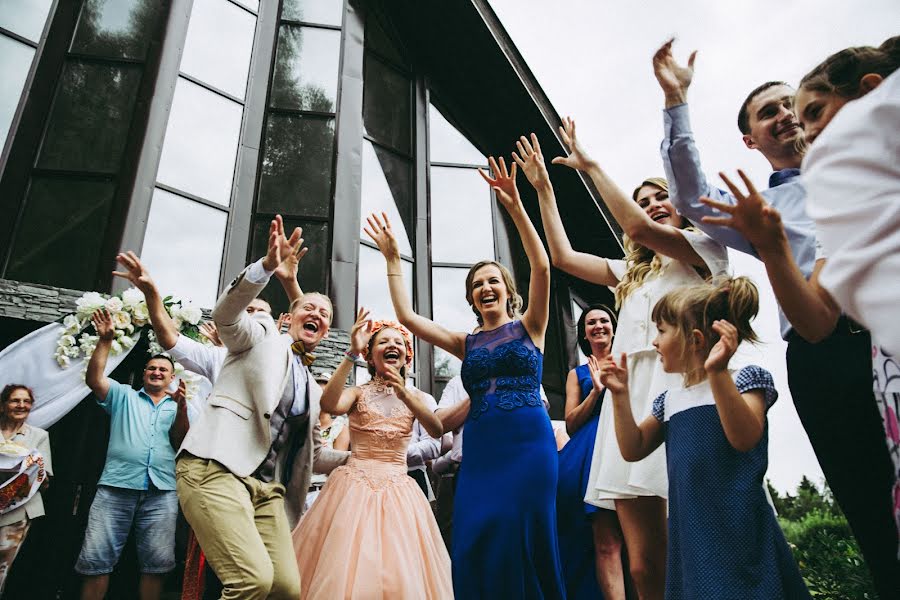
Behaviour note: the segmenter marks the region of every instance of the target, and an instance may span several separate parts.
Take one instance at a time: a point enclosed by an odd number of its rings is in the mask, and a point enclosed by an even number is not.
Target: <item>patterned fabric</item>
[[[2,546],[0,546],[0,596],[2,596],[7,577],[21,547],[24,542],[31,525],[31,519],[26,518],[20,521],[0,526],[0,541],[2,541]]]
[[[309,367],[317,359],[316,355],[306,351],[304,341],[298,340],[291,344],[291,349],[293,353],[299,356],[304,366]]]
[[[748,365],[740,370],[735,377],[735,384],[738,390],[741,394],[754,390],[759,390],[763,391],[767,411],[776,402],[778,395],[771,373],[761,367],[754,365]]]
[[[883,421],[885,437],[893,467],[894,481],[892,491],[892,509],[898,532],[900,532],[900,424],[897,419],[900,414],[900,360],[888,354],[886,350],[874,344],[873,349],[873,385],[875,398]],[[898,547],[898,558],[900,558],[900,547]]]

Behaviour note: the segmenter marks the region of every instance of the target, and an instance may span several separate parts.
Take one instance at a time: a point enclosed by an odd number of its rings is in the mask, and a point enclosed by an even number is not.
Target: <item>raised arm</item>
[[[302,297],[303,293],[297,278],[299,263],[305,255],[308,249],[302,247],[297,251],[290,253],[285,259],[274,271],[274,275],[278,279],[286,294],[290,307],[296,299],[297,300]]]
[[[578,142],[575,120],[566,116],[560,129],[563,140],[570,149],[570,156],[553,158],[553,164],[562,164],[587,173],[600,193],[603,200],[627,236],[635,242],[663,255],[697,266],[705,267],[706,264],[684,237],[680,229],[671,225],[659,223],[653,220],[644,209],[625,194],[613,181],[594,159],[587,154]]]
[[[167,351],[174,347],[178,340],[179,332],[167,311],[159,291],[148,272],[134,252],[129,251],[117,255],[117,261],[124,267],[126,271],[113,271],[112,275],[126,279],[144,294],[149,314],[151,325],[161,346]]]
[[[418,314],[414,311],[405,285],[397,242],[386,214],[382,213],[380,217],[373,212],[367,219],[367,225],[364,229],[368,236],[374,241],[385,258],[386,262],[388,283],[393,307],[398,319],[413,335],[441,348],[461,359],[464,359],[466,333],[452,332],[431,320]]]
[[[598,377],[594,382],[594,386],[584,400],[581,399],[581,388],[578,382],[576,370],[569,370],[566,382],[565,420],[567,433],[571,436],[582,427],[591,417],[604,388]]]
[[[727,192],[711,185],[704,174],[691,129],[687,100],[687,92],[693,77],[696,52],[692,53],[686,67],[675,61],[672,51],[673,38],[658,49],[653,58],[654,73],[665,96],[664,125],[664,138],[660,149],[666,176],[669,183],[670,200],[677,211],[718,242],[746,253],[753,254],[752,247],[739,233],[731,229],[702,222],[704,216],[716,216],[716,212],[701,202],[700,198],[705,195],[725,204],[734,204],[734,198]]]
[[[398,397],[410,410],[428,434],[434,438],[440,438],[443,434],[443,428],[440,420],[426,403],[420,391],[406,387],[404,379],[398,370],[389,366],[385,378],[386,382],[391,386]]]
[[[778,211],[766,203],[744,172],[737,171],[749,190],[745,193],[723,174],[720,174],[734,195],[736,201],[734,205],[717,202],[710,198],[704,198],[703,202],[727,215],[722,217],[704,217],[705,222],[733,228],[751,243],[764,264],[775,295],[783,312],[795,330],[806,340],[815,343],[830,335],[834,329],[840,316],[840,309],[828,292],[818,284],[818,276],[825,263],[824,259],[818,260],[808,282],[797,265],[787,239]]]
[[[536,135],[532,133],[530,142],[523,135],[517,143],[520,154],[513,153],[514,163],[508,172],[504,159],[500,158],[499,167],[493,157],[489,157],[489,163],[495,175],[493,178],[479,168],[479,173],[495,191],[498,199],[512,218],[523,245],[530,267],[529,295],[527,308],[522,317],[522,323],[536,346],[543,351],[546,330],[549,318],[550,262],[542,242],[524,208],[516,186],[517,163],[521,166],[539,195],[549,195],[552,201],[553,192]]]
[[[99,309],[92,316],[92,321],[97,332],[99,339],[90,359],[85,376],[85,382],[97,398],[104,402],[108,394],[110,387],[110,381],[104,373],[115,332],[111,316],[105,309]]]
[[[639,425],[635,422],[628,389],[627,355],[623,353],[621,357],[621,364],[617,364],[611,355],[601,362],[592,356],[588,358],[593,377],[598,377],[611,393],[614,409],[614,420],[616,437],[623,457],[627,462],[635,462],[644,458],[660,446],[664,439],[663,425],[652,415],[647,417]],[[600,372],[594,376],[595,371]]]
[[[172,397],[177,403],[176,415],[168,434],[171,446],[177,451],[180,447],[189,430],[190,426],[187,407],[186,392],[186,383],[183,379],[179,381],[178,387]]]
[[[350,332],[350,345],[349,349],[327,383],[320,399],[320,410],[335,415],[345,414],[350,411],[359,397],[360,388],[356,386],[345,388],[345,384],[355,364],[354,357],[358,358],[367,346],[368,341],[372,334],[372,322],[368,319],[369,311],[360,306],[356,320]]]

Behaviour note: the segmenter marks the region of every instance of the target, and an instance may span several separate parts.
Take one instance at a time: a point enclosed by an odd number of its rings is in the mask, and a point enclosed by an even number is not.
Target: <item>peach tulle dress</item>
[[[385,383],[377,378],[361,387],[362,393],[349,414],[352,455],[346,464],[333,471],[316,501],[300,521],[292,535],[301,577],[301,599],[453,599],[450,559],[428,502],[415,481],[407,475],[406,453],[414,420],[413,414]]]

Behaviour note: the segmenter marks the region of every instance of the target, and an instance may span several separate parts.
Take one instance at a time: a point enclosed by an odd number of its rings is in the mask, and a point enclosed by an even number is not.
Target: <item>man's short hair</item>
[[[768,81],[754,89],[746,98],[740,108],[737,121],[739,129],[745,135],[750,133],[748,106],[751,101],[759,94],[772,87],[779,86],[790,86],[785,81]]]
[[[173,359],[169,356],[165,354],[156,354],[147,360],[145,364],[145,368],[154,360],[158,360],[160,359],[168,361],[172,367],[173,373],[175,369],[175,364]]]

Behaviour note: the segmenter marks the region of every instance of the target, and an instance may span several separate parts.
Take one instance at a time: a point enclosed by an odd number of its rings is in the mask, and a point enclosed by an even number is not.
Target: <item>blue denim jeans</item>
[[[178,501],[176,492],[159,490],[154,488],[147,490],[134,490],[100,485],[91,507],[83,545],[75,567],[76,572],[85,575],[102,575],[111,573],[117,563],[132,526],[134,526],[140,572],[146,574],[165,574],[175,568],[174,546]]]

